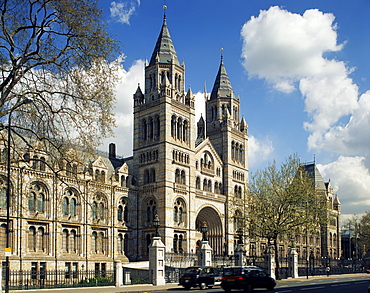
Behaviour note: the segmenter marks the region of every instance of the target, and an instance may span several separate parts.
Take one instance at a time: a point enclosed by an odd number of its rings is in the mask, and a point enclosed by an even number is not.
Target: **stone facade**
[[[235,96],[222,57],[211,94],[205,94],[206,111],[205,118],[195,121],[195,99],[191,90],[184,91],[185,77],[185,64],[180,64],[164,17],[162,27],[150,61],[146,63],[144,91],[139,85],[133,96],[134,102],[133,157],[117,158],[115,145],[111,143],[108,155],[87,156],[76,163],[73,159],[65,158],[57,164],[62,168],[57,174],[53,172],[51,159],[39,149],[30,154],[19,139],[13,137],[12,157],[18,162],[11,167],[11,191],[12,196],[10,216],[11,246],[13,250],[11,258],[11,269],[36,270],[46,269],[87,270],[99,270],[112,269],[115,261],[123,262],[142,260],[148,260],[150,243],[155,230],[151,223],[155,215],[159,216],[160,222],[159,233],[167,252],[182,253],[196,253],[201,245],[201,227],[205,221],[208,227],[208,240],[214,255],[232,254],[237,244],[238,219],[245,213],[245,200],[248,178],[248,126],[244,118],[240,118],[240,98]],[[6,214],[6,156],[0,156],[0,247],[5,248]],[[246,243],[249,256],[263,250],[263,243]],[[333,243],[330,237],[340,237],[331,220],[325,238]],[[339,218],[339,203],[332,197],[333,217]],[[4,138],[0,147],[1,155],[6,151],[7,142]],[[337,255],[341,248],[332,246],[329,250]],[[5,261],[5,254],[0,252],[1,259]],[[328,186],[327,191],[333,193]]]

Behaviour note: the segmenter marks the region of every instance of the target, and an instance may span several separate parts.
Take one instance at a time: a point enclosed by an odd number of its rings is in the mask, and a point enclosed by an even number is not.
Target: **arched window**
[[[156,181],[156,177],[155,170],[153,167],[150,171],[149,181],[152,183]]]
[[[38,183],[35,183],[31,185],[30,190],[28,203],[28,207],[29,211],[34,212],[38,212],[42,213],[45,212],[45,194],[46,190],[45,189],[42,185]]]
[[[183,239],[183,235],[181,234],[180,233],[178,243],[178,247],[179,253],[183,253],[183,249],[182,245]]]
[[[37,250],[40,251],[45,251],[45,238],[44,240],[45,236],[44,229],[43,227],[39,227],[37,231],[37,241],[38,245]]]
[[[174,204],[174,221],[175,223],[180,224],[184,222],[184,218],[185,204],[182,199],[180,199],[180,198],[176,200]]]
[[[208,183],[207,179],[204,179],[203,182],[203,189],[204,191],[208,191]]]
[[[97,251],[97,247],[98,249],[97,244],[98,240],[97,233],[95,230],[92,234],[92,247],[91,251],[96,253]]]
[[[70,215],[72,216],[76,216],[76,208],[77,202],[76,198],[71,198],[70,205]]]
[[[151,200],[147,202],[147,222],[151,222],[154,218],[156,214],[156,204],[155,200]]]
[[[142,121],[142,132],[143,130],[142,134],[143,140],[147,140],[147,122],[144,118]]]
[[[175,174],[175,181],[176,183],[180,183],[180,170],[178,169],[176,169]]]
[[[183,170],[181,170],[181,178],[180,183],[182,184],[186,184],[185,171]]]
[[[46,158],[42,157],[40,159],[40,171],[45,171],[46,161],[45,163],[45,159]]]
[[[118,236],[117,246],[117,250],[119,254],[123,254],[124,252],[124,238],[122,233],[119,233]]]
[[[7,206],[7,194],[6,189],[7,191],[6,184],[7,186],[6,180],[7,179],[1,176],[0,177],[0,207],[1,209],[5,209]]]
[[[173,249],[174,253],[177,253],[178,251],[178,235],[176,234],[174,235],[173,244]]]
[[[144,173],[144,184],[150,183],[149,182],[149,170],[145,170]]]
[[[4,249],[6,246],[6,232],[7,228],[6,230],[7,225],[5,224],[1,224],[0,229],[0,249]]]
[[[182,133],[183,123],[181,118],[178,118],[177,125],[177,139],[181,140],[182,138]]]
[[[196,180],[196,189],[201,189],[200,182],[200,177],[197,177]]]
[[[171,136],[175,138],[176,138],[176,117],[173,115],[171,119]]]
[[[208,191],[211,192],[212,192],[212,183],[210,179],[208,182]]]
[[[36,228],[34,226],[30,226],[32,227],[29,227],[28,236],[28,247],[29,251],[36,251]]]
[[[77,248],[77,234],[76,230],[71,230],[70,233],[70,252],[76,252]]]
[[[94,201],[92,204],[92,217],[93,219],[97,219],[97,203]]]
[[[188,127],[188,123],[185,119],[183,125],[183,133],[182,137],[183,141],[187,141]]]
[[[121,222],[122,220],[123,222],[123,207],[121,205],[118,207],[117,216],[117,220]]]
[[[63,233],[62,238],[62,247],[63,251],[68,252],[69,248],[68,248],[69,233],[68,229],[64,229],[62,233]]]
[[[69,213],[69,199],[66,197],[63,198],[62,209],[63,215],[68,215]]]
[[[174,208],[174,222],[176,223],[178,220],[178,208],[176,205]]]

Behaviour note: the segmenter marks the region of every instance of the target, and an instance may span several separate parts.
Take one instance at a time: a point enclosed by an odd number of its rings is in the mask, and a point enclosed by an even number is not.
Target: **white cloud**
[[[109,143],[114,142],[117,146],[117,154],[127,157],[132,155],[133,141],[132,134],[133,136],[133,95],[136,91],[139,83],[141,86],[142,91],[144,91],[143,84],[144,86],[144,66],[145,64],[143,60],[137,60],[127,71],[123,69],[120,73],[121,82],[117,85],[116,92],[116,97],[117,103],[114,111],[116,120],[117,127],[114,131],[115,135],[114,138],[105,139],[103,143],[103,147],[105,151],[108,151],[108,147]]]
[[[286,93],[293,92],[297,83],[305,101],[305,109],[311,119],[304,124],[305,129],[310,132],[308,143],[309,149],[325,149],[330,151],[339,152],[340,141],[333,142],[334,133],[333,128],[338,132],[341,128],[341,119],[346,116],[351,116],[350,120],[359,120],[354,115],[359,115],[358,110],[360,106],[358,88],[349,76],[352,71],[344,62],[323,58],[325,53],[341,50],[344,45],[338,45],[336,27],[333,14],[329,13],[323,13],[316,9],[308,10],[302,15],[292,13],[275,6],[266,11],[261,11],[258,17],[253,17],[242,27],[241,34],[244,41],[242,53],[244,60],[244,66],[250,75],[265,79],[277,90]],[[354,139],[351,135],[356,134],[350,128],[356,125],[356,133],[361,132],[358,128],[367,123],[356,124],[352,122],[344,127],[347,131],[350,142]],[[364,141],[370,140],[370,132],[362,128],[363,136],[367,137]]]
[[[140,6],[140,0],[135,0],[137,1],[116,2],[115,1],[111,2],[110,10],[111,16],[112,18],[117,19],[118,22],[130,25],[130,18],[136,10],[136,8]]]
[[[267,161],[270,160],[271,155],[274,150],[273,144],[271,140],[269,138],[259,139],[253,136],[249,136],[248,147],[248,152],[249,168],[251,168],[257,165]]]
[[[336,60],[330,60],[324,57],[326,52],[334,52],[342,49],[343,45],[337,43],[337,34],[333,13],[323,13],[316,9],[308,10],[302,15],[292,13],[275,6],[265,11],[261,11],[257,17],[253,17],[245,23],[241,31],[243,42],[242,56],[244,60],[243,64],[249,75],[266,80],[277,90],[286,93],[290,93],[298,88],[302,94],[305,104],[305,110],[308,114],[310,120],[304,123],[305,130],[309,132],[308,143],[309,149],[321,150],[340,155],[337,160],[324,166],[320,165],[320,170],[325,178],[331,178],[332,183],[340,198],[346,213],[361,213],[365,208],[370,209],[370,174],[369,170],[370,148],[370,90],[360,96],[358,87],[349,76],[352,72],[353,68],[348,68],[345,62]],[[253,150],[253,140],[249,141]]]
[[[330,178],[332,186],[337,193],[342,204],[342,211],[346,214],[359,214],[364,212],[364,210],[370,210],[370,173],[365,164],[365,158],[357,156],[353,157],[340,156],[336,161],[326,165],[317,165],[320,172],[326,180]]]

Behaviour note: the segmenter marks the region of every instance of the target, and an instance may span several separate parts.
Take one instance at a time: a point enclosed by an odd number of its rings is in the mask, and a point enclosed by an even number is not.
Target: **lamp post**
[[[242,229],[238,229],[237,231],[238,239],[238,244],[243,244],[243,231]]]
[[[10,272],[9,263],[9,258],[12,253],[12,249],[10,246],[10,202],[11,198],[10,189],[11,179],[10,181],[11,169],[10,171],[11,163],[11,119],[12,113],[18,108],[25,104],[33,103],[33,99],[25,98],[14,106],[10,111],[8,115],[7,138],[7,175],[6,198],[6,242],[5,253],[6,257],[5,274],[5,292],[8,293],[9,291]]]
[[[155,229],[155,237],[160,237],[158,230],[159,226],[160,226],[160,222],[158,214],[157,216],[156,214],[153,220],[153,225]]]
[[[202,227],[201,226],[202,237],[202,241],[207,241],[207,235],[208,229],[206,221],[204,221]]]

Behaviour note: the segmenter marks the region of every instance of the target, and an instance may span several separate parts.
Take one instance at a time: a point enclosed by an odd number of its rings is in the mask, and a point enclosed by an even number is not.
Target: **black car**
[[[185,289],[189,289],[192,287],[200,287],[200,289],[205,289],[206,287],[211,288],[216,285],[220,285],[222,276],[220,272],[217,268],[209,266],[198,266],[196,267],[188,267],[180,279],[179,285],[182,285]]]
[[[242,267],[225,267],[223,271],[222,281],[221,286],[226,292],[230,292],[233,289],[242,289],[247,292],[252,292],[254,288],[265,288],[270,291],[276,286],[276,281],[267,274],[261,268],[253,266],[248,266]]]

